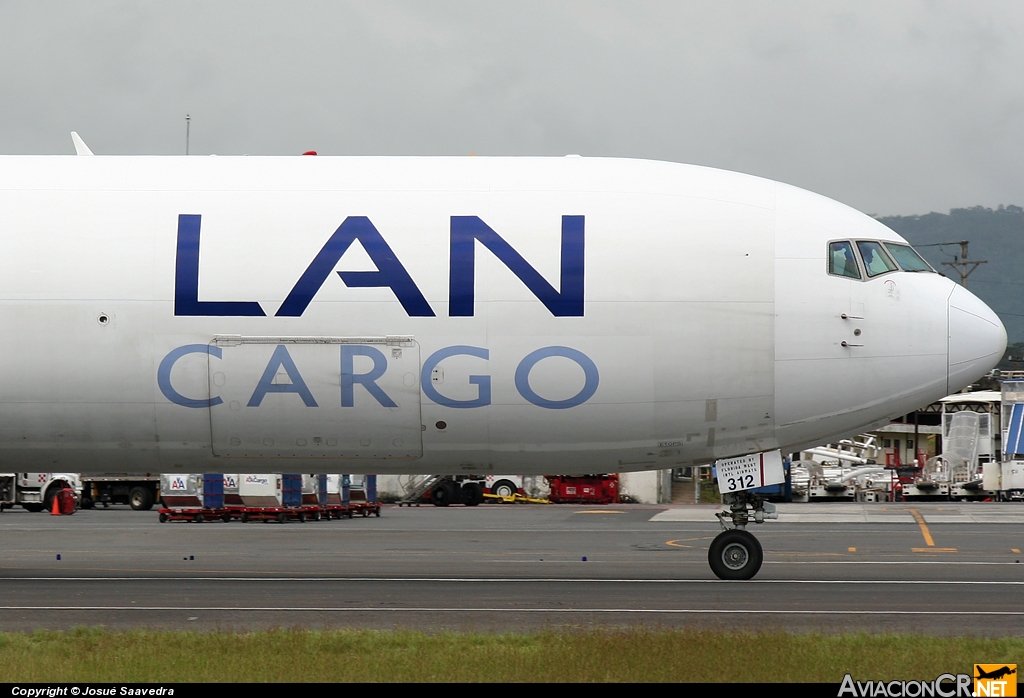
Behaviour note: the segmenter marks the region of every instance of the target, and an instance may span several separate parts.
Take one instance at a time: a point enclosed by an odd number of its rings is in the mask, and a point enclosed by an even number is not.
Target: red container
[[[571,476],[545,476],[549,483],[550,487],[549,501],[553,503],[574,503],[609,504],[618,502],[619,483],[617,474],[601,474],[597,475]]]

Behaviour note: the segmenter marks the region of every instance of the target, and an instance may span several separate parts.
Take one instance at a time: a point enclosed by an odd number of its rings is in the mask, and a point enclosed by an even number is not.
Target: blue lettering
[[[174,316],[265,316],[264,312],[257,302],[214,302],[198,300],[200,240],[201,216],[181,214],[178,220],[177,246],[175,276]]]
[[[442,395],[432,386],[431,375],[433,370],[443,359],[457,355],[467,355],[477,357],[485,360],[489,360],[489,349],[460,345],[443,348],[435,352],[424,362],[421,373],[422,392],[432,401],[443,406],[454,408],[472,408],[485,406],[491,404],[491,388],[490,375],[469,375],[469,383],[478,385],[478,398],[468,400],[455,400]]]
[[[378,270],[374,271],[341,271],[337,272],[347,287],[390,287],[409,316],[434,317],[434,313],[409,274],[380,234],[367,217],[350,215],[338,228],[309,265],[278,310],[276,316],[300,317],[328,276],[354,241],[358,240]]]
[[[371,346],[359,345],[341,345],[341,399],[343,407],[354,407],[354,387],[356,383],[361,384],[383,407],[399,407],[375,382],[387,371],[387,359],[381,351]],[[354,374],[354,356],[366,356],[371,358],[373,362],[373,367],[367,374]]]
[[[599,382],[599,372],[593,361],[580,351],[562,346],[550,346],[531,352],[519,364],[515,373],[515,384],[518,391],[526,400],[538,406],[550,409],[565,409],[577,406],[589,400],[596,392]],[[585,384],[578,394],[568,399],[557,401],[549,400],[540,396],[530,387],[529,376],[532,369],[542,359],[554,356],[560,356],[574,361],[584,370]]]
[[[318,406],[311,393],[301,376],[292,358],[284,345],[278,345],[275,350],[252,396],[248,402],[246,407],[259,407],[265,395],[270,392],[277,393],[294,393],[299,395],[306,407],[314,407]],[[292,383],[289,384],[276,384],[272,382],[277,373],[279,367],[283,367]]]
[[[475,301],[475,241],[479,240],[487,248],[520,279],[555,317],[584,316],[584,216],[562,216],[560,291],[556,291],[512,246],[476,216],[451,216],[449,316],[473,316]]]
[[[196,353],[207,354],[219,359],[223,357],[221,348],[204,344],[192,344],[176,348],[166,355],[159,365],[157,379],[159,388],[164,396],[173,403],[190,408],[206,408],[220,404],[224,401],[219,397],[214,397],[207,399],[195,399],[186,397],[177,392],[173,387],[170,380],[171,372],[176,362],[185,355]]]

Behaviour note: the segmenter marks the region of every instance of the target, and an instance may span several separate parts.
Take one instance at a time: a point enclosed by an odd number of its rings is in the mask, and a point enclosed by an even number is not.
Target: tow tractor
[[[716,512],[723,530],[712,542],[709,548],[708,558],[711,569],[718,578],[726,580],[745,580],[753,578],[759,570],[763,561],[763,550],[757,539],[745,529],[749,522],[760,524],[769,519],[778,519],[776,506],[750,490],[769,485],[778,484],[786,480],[780,451],[776,450],[716,462],[719,487],[729,511]]]

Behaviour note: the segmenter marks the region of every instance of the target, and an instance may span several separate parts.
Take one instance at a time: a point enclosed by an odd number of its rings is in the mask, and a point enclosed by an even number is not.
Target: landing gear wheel
[[[709,549],[708,558],[712,570],[717,577],[724,580],[747,580],[753,578],[759,570],[763,561],[763,552],[760,544],[754,536],[745,530],[732,529],[720,533],[713,541]]]

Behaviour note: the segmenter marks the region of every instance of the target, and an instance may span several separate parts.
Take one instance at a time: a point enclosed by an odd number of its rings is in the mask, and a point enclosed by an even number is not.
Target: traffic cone
[[[60,516],[60,508],[58,498],[57,496],[54,496],[52,502],[53,502],[51,510],[51,515],[56,516]]]

